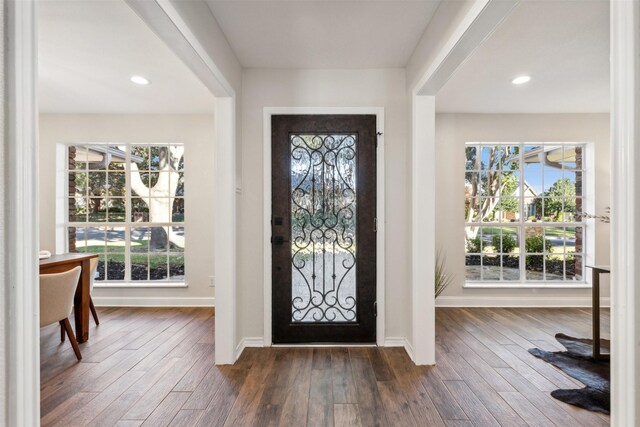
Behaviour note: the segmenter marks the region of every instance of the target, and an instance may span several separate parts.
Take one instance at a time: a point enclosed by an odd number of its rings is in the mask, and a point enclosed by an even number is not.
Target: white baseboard
[[[402,337],[387,337],[384,342],[384,346],[387,347],[404,347],[406,342],[406,339]]]
[[[384,344],[385,347],[403,347],[411,359],[414,360],[413,352],[413,348],[410,342],[406,338],[402,337],[386,337]]]
[[[264,340],[262,337],[246,337],[242,338],[236,347],[235,352],[235,361],[239,358],[245,348],[252,347],[265,347]]]
[[[93,299],[95,306],[108,307],[215,307],[215,297],[102,297],[94,296]]]
[[[502,297],[490,296],[441,296],[436,299],[436,307],[520,307],[524,308],[565,307],[592,307],[592,299],[589,297]],[[610,301],[609,297],[602,297],[600,307],[610,307]]]

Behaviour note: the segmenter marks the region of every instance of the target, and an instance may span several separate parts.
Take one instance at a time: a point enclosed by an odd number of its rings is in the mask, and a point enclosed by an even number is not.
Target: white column
[[[0,129],[5,129],[5,109],[6,105],[5,82],[5,19],[6,1],[0,2],[0,81],[3,89],[0,89]],[[8,392],[6,374],[9,369],[8,362],[5,351],[0,351],[0,421],[0,427],[6,419],[6,403]],[[4,260],[6,259],[8,247],[5,243],[0,243],[0,278],[0,309],[6,313],[8,307],[6,297],[8,282],[8,273]],[[5,192],[0,192],[0,242],[6,242],[6,234],[5,225],[8,212],[5,195]],[[6,316],[0,316],[0,349],[7,349],[6,330]],[[5,160],[7,153],[7,145],[6,131],[0,134],[0,158]],[[0,162],[0,188],[6,188],[6,162]]]
[[[9,368],[7,372],[7,426],[38,426],[40,416],[39,387],[40,378],[39,335],[39,291],[37,255],[38,251],[37,194],[37,104],[36,100],[37,58],[36,17],[34,0],[10,0],[6,4],[7,99],[7,137],[5,165],[7,169],[5,193],[7,210],[5,251],[7,272],[6,295],[7,342],[6,352]]]
[[[215,327],[215,364],[231,364],[235,363],[236,325],[236,178],[235,103],[234,98],[216,98],[215,109],[215,128],[214,189],[214,267],[216,296]],[[196,229],[189,233],[197,233]]]
[[[435,249],[435,96],[414,96],[412,105],[412,233],[412,342],[414,362],[419,365],[428,365],[435,364],[435,306],[434,283]]]
[[[612,344],[611,377],[612,395],[611,426],[636,426],[640,425],[640,335],[640,310],[640,226],[638,220],[640,216],[640,181],[640,175],[636,172],[640,163],[640,68],[639,64],[640,50],[640,5],[637,1],[625,0],[611,0],[611,122],[612,131],[611,138],[612,206],[611,221],[612,307],[611,328]]]

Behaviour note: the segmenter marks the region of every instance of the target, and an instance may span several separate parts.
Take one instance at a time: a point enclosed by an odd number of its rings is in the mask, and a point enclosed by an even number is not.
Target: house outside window
[[[67,194],[68,199],[65,225],[68,251],[73,252],[84,252],[97,253],[99,257],[96,279],[97,283],[142,284],[153,284],[161,282],[184,282],[185,273],[184,180],[184,146],[180,144],[88,144],[67,146],[67,166],[65,172],[68,181]]]
[[[584,221],[583,206],[586,194],[583,182],[585,159],[585,144],[467,143],[465,149],[465,274],[467,284],[495,283],[509,285],[538,283],[575,284],[584,283],[585,237],[586,225]]]

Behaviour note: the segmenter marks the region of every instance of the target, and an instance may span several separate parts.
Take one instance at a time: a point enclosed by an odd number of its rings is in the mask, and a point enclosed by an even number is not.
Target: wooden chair
[[[72,328],[68,319],[72,311],[75,292],[77,287],[81,272],[81,267],[78,266],[66,272],[40,275],[40,328],[58,322],[61,326],[61,338],[63,342],[65,331],[68,336],[78,361],[82,359],[81,353]]]
[[[90,261],[90,310],[95,323],[98,325],[100,324],[99,320],[91,295],[93,289],[95,276],[98,264],[98,258],[91,258]],[[65,338],[65,329],[61,324],[61,341],[64,342]]]
[[[93,290],[96,270],[98,265],[98,258],[90,258],[90,309],[96,325],[100,324],[97,313],[91,295]]]

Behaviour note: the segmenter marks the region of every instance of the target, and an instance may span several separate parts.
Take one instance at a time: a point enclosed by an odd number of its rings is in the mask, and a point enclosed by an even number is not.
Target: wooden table
[[[586,267],[592,269],[592,322],[593,344],[592,357],[596,359],[605,359],[609,358],[609,354],[600,354],[601,347],[600,328],[600,274],[610,274],[610,266],[602,265],[595,265]]]
[[[69,253],[67,254],[54,255],[49,258],[40,260],[40,266],[39,270],[40,274],[47,274],[65,272],[78,266],[82,267],[81,275],[79,280],[74,299],[74,306],[75,328],[76,338],[78,342],[86,342],[89,338],[90,295],[90,259],[98,257],[98,254],[80,253]]]

